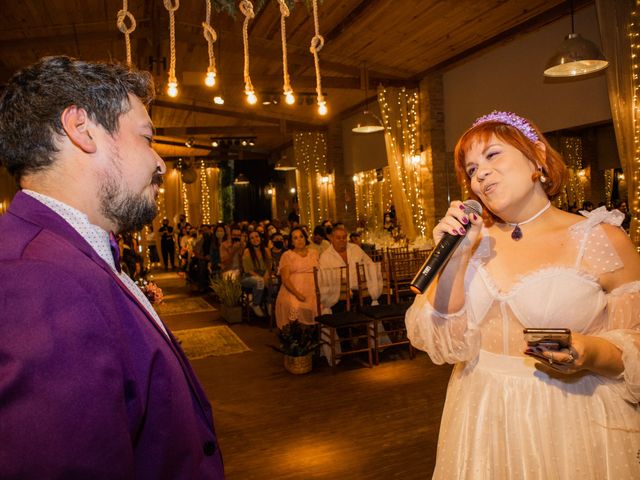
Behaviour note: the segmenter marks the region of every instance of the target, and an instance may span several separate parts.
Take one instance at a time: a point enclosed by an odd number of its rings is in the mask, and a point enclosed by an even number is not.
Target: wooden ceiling
[[[128,0],[128,9],[135,17],[138,26],[131,36],[134,63],[138,68],[153,70],[159,95],[152,109],[152,117],[158,130],[158,150],[162,156],[208,155],[212,137],[255,136],[255,146],[249,146],[240,155],[245,158],[274,157],[289,143],[294,131],[321,128],[361,109],[364,102],[366,77],[370,98],[378,84],[415,86],[425,74],[444,67],[522,32],[533,30],[568,13],[567,1],[556,0],[319,0],[319,25],[325,44],[320,54],[323,90],[326,94],[329,110],[327,117],[318,116],[315,101],[310,105],[261,105],[267,94],[279,94],[282,90],[282,52],[280,32],[280,14],[276,0],[266,0],[249,27],[251,79],[260,100],[256,106],[247,106],[243,93],[243,72],[242,15],[239,11],[234,18],[225,13],[214,11],[211,22],[219,37],[214,47],[219,75],[216,90],[225,97],[225,105],[214,105],[211,100],[215,91],[201,83],[208,64],[207,48],[202,29],[206,4],[204,0],[182,0],[176,14],[176,71],[181,93],[175,99],[165,94],[169,53],[169,16],[161,0]],[[4,83],[14,72],[46,55],[64,54],[88,60],[125,59],[124,37],[116,28],[116,14],[122,7],[122,0],[23,0],[3,3],[0,18],[0,84]],[[292,86],[297,95],[307,93],[311,100],[315,89],[314,63],[308,48],[314,32],[313,17],[304,2],[297,2],[287,21],[288,60]],[[187,149],[183,144],[191,136],[200,148]],[[578,8],[592,2],[584,0],[574,2]]]

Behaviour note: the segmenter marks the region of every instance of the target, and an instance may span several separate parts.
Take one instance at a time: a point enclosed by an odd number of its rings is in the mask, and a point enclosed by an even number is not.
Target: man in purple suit
[[[156,216],[155,200],[166,166],[152,148],[153,126],[145,106],[152,100],[153,86],[151,75],[116,65],[83,62],[65,57],[47,57],[13,76],[0,99],[0,161],[16,179],[21,189],[0,221],[0,479],[221,479],[225,477],[209,402],[181,348],[135,284],[120,271],[112,250],[114,233],[142,228]]]

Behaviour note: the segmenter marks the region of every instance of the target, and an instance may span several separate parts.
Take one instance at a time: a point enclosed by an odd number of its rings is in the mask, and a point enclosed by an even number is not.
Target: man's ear
[[[72,104],[64,110],[61,115],[61,120],[62,126],[67,136],[71,142],[86,153],[95,153],[97,149],[96,143],[91,134],[91,129],[93,124],[90,120],[87,111]]]

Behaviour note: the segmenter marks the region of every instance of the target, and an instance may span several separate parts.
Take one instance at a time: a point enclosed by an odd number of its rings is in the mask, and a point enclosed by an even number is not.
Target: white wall
[[[490,49],[448,70],[444,75],[445,138],[448,151],[452,151],[458,138],[476,118],[497,109],[511,111],[529,118],[538,124],[542,131],[550,131],[610,120],[611,115],[604,72],[588,79],[545,80],[543,73],[547,60],[571,30],[570,17],[567,16],[530,34],[518,36],[502,45]],[[600,46],[595,6],[591,5],[575,13],[575,31]]]

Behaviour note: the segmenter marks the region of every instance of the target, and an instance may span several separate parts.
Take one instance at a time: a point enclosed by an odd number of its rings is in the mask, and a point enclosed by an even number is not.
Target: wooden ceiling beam
[[[234,134],[240,136],[256,136],[260,134],[280,134],[280,126],[247,126],[240,125],[238,126],[202,126],[180,127],[159,127],[155,129],[155,135],[162,136],[175,136],[198,135],[211,135],[213,136]]]
[[[275,124],[279,126],[282,120],[280,115],[276,113],[272,116],[260,115],[252,113],[244,113],[212,107],[207,107],[191,104],[187,104],[159,99],[155,99],[151,106],[174,109],[207,114],[241,119],[247,121],[255,121]],[[292,120],[285,120],[288,130],[309,130],[313,131],[320,130],[326,130],[328,126],[321,124],[314,124]]]

